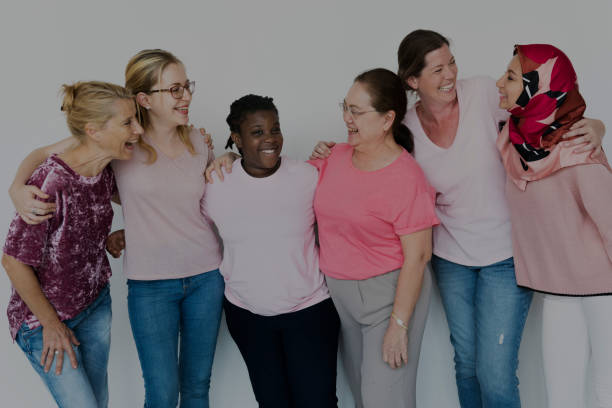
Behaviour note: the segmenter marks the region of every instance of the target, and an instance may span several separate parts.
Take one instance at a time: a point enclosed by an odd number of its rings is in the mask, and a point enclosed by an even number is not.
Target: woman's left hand
[[[205,128],[199,128],[199,131],[202,136],[203,136],[208,147],[210,151],[214,150],[214,144],[213,146],[212,136],[208,133],[206,132]]]
[[[207,132],[205,128],[198,128],[199,132],[204,138],[204,140],[206,144],[210,150],[214,150],[214,147],[211,135]],[[194,125],[190,123],[189,127],[190,131],[194,129]]]
[[[407,330],[401,327],[392,320],[394,319],[390,319],[388,328],[384,336],[382,349],[383,355],[383,361],[389,365],[392,369],[399,368],[408,362],[408,335]]]
[[[601,145],[603,137],[605,133],[605,126],[603,122],[596,119],[584,118],[573,124],[567,133],[563,135],[563,139],[574,137],[576,138],[569,141],[563,142],[567,147],[578,146],[574,151],[574,153],[580,153],[590,151],[592,150],[591,157],[595,157],[602,153]]]

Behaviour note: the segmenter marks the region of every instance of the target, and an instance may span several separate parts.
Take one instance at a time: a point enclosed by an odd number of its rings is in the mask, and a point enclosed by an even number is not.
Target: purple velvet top
[[[107,285],[111,275],[111,270],[105,251],[105,242],[110,231],[113,215],[110,199],[116,190],[114,175],[109,165],[95,177],[85,177],[78,174],[54,154],[36,169],[27,183],[37,186],[50,195],[49,201],[55,201],[57,209],[53,217],[39,225],[27,225],[17,214],[11,223],[3,252],[32,267],[40,283],[43,293],[54,307],[61,321],[73,318],[94,301],[102,289]],[[24,322],[31,328],[39,327],[40,323],[13,288],[7,311],[11,335],[14,339],[20,327]]]

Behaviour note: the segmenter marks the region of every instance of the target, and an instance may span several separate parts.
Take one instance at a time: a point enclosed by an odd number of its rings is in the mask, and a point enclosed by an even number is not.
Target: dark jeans
[[[339,319],[331,299],[327,299],[319,303],[299,311],[273,316],[261,316],[236,306],[225,299],[224,307],[228,329],[245,360],[256,399],[262,408],[316,408],[337,407],[336,386],[336,374]]]

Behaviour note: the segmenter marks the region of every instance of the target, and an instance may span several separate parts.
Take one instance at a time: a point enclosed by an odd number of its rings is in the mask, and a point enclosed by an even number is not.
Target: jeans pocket
[[[32,356],[38,343],[42,343],[42,326],[30,329],[26,323],[23,323],[20,329],[17,334],[16,341],[21,350],[29,356]]]

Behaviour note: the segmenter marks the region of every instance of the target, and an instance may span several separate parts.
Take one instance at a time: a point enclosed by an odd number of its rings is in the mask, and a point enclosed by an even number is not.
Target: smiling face
[[[135,146],[143,132],[143,130],[138,121],[134,101],[130,99],[117,99],[113,105],[113,116],[92,135],[98,147],[106,154],[115,159],[126,160],[131,158]]]
[[[516,107],[516,102],[522,93],[524,88],[523,89],[522,71],[519,56],[515,55],[510,62],[506,72],[500,77],[496,83],[499,90],[500,98],[499,107],[506,110],[510,110]]]
[[[243,167],[248,174],[254,177],[267,177],[274,173],[280,165],[280,156],[283,144],[283,138],[280,127],[278,114],[271,110],[260,110],[246,114],[240,124],[240,133],[232,133],[232,138],[241,151],[243,156],[242,163]]]
[[[189,108],[192,98],[190,91],[184,90],[182,98],[176,99],[168,91],[151,93],[147,95],[140,93],[139,103],[146,108],[147,108],[152,119],[172,126],[187,125],[189,122]],[[172,63],[164,69],[157,83],[151,90],[156,90],[169,89],[175,86],[187,86],[188,79],[184,68],[182,64]]]
[[[354,82],[347,94],[344,101],[345,108],[343,114],[343,119],[348,129],[348,143],[354,147],[366,144],[381,143],[392,124],[392,117],[390,122],[388,115],[376,111],[371,104],[371,97],[365,85],[359,82]]]
[[[416,90],[421,100],[427,103],[432,103],[447,104],[455,101],[457,97],[456,88],[456,83],[458,70],[453,56],[447,44],[439,48],[426,54],[425,59],[425,65],[419,76],[412,76],[407,79],[407,83],[412,89]]]

